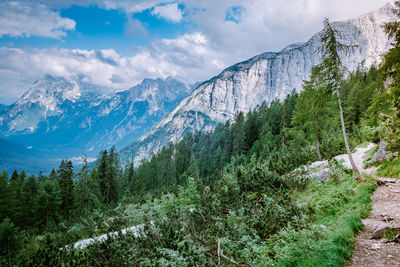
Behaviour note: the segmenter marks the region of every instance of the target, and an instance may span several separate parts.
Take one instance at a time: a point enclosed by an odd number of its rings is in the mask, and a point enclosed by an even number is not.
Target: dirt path
[[[372,210],[368,218],[364,219],[363,223],[365,227],[364,231],[357,235],[355,248],[352,261],[347,264],[348,267],[400,267],[400,179],[384,178],[375,178],[377,188],[372,197]],[[361,172],[375,175],[376,167],[364,169],[363,163],[366,158],[366,152],[377,145],[371,143],[367,147],[359,148],[352,154],[355,163]],[[344,161],[342,165],[351,169],[347,154],[335,156],[335,159]],[[399,229],[397,238],[394,237],[387,234],[394,229]],[[391,240],[385,239],[390,237]],[[398,242],[390,242],[396,240]]]
[[[397,242],[390,242],[383,237],[384,233],[391,229],[395,228],[400,229],[400,179],[382,178],[376,178],[376,182],[378,186],[372,197],[372,211],[369,217],[363,220],[366,229],[358,235],[356,241],[356,245],[352,261],[348,266],[376,267],[381,266],[400,266],[400,235],[397,239]]]

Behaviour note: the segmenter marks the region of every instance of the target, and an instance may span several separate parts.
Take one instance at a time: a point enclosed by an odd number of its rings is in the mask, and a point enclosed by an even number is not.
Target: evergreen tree
[[[0,175],[0,221],[6,218],[9,214],[9,197],[8,178],[8,174],[6,171],[2,171],[4,172]]]
[[[116,177],[117,175],[118,157],[115,151],[113,150],[110,151],[110,154],[105,150],[101,152],[100,158],[98,162],[98,177],[100,189],[100,192],[102,196],[104,204],[109,204],[117,200],[118,194],[117,188],[118,188]]]
[[[327,120],[326,115],[328,107],[329,97],[320,80],[320,71],[318,66],[312,68],[312,72],[309,81],[304,81],[303,90],[296,104],[296,105],[293,117],[293,124],[306,132],[313,134],[315,142],[316,152],[319,160],[322,160],[320,149],[320,144],[321,132],[323,125]]]
[[[58,184],[56,180],[52,180],[48,179],[41,183],[38,192],[37,196],[35,200],[35,208],[34,213],[35,215],[36,225],[43,227],[48,231],[50,226],[56,224],[59,220],[59,213],[62,201]]]
[[[17,181],[19,176],[17,171],[15,170],[14,170],[11,176],[10,182],[11,181]]]
[[[60,190],[61,198],[61,210],[64,217],[64,218],[68,219],[70,215],[71,210],[74,208],[74,194],[73,173],[73,169],[72,162],[63,160],[62,161],[59,167],[58,174],[58,181]]]
[[[246,151],[247,151],[251,148],[253,144],[259,137],[259,129],[260,127],[258,119],[257,114],[256,112],[251,112],[251,111],[247,114],[244,129],[245,127],[245,135]]]
[[[389,86],[391,93],[393,104],[393,108],[395,109],[395,113],[391,120],[389,124],[391,135],[389,139],[392,149],[400,149],[400,22],[398,19],[397,21],[389,22],[384,24],[384,29],[390,40],[393,40],[392,46],[388,52],[384,56],[383,61],[381,66],[381,70],[385,78],[390,78],[390,82]],[[400,19],[400,1],[395,1],[395,7],[392,12]]]
[[[233,138],[232,145],[232,155],[234,156],[238,156],[242,154],[245,150],[245,133],[244,116],[243,112],[239,112],[235,118],[235,122],[232,127],[232,140]]]
[[[18,180],[17,178],[19,186],[22,187],[24,183],[26,178],[27,178],[27,175],[25,171],[23,170],[19,173],[18,178]]]
[[[77,174],[77,180],[75,188],[75,197],[76,211],[78,215],[82,215],[88,213],[94,209],[99,207],[98,190],[98,186],[97,182],[90,173],[87,163],[86,157],[84,160],[84,164],[81,169]]]
[[[16,255],[15,251],[17,251],[21,243],[18,237],[18,227],[17,227],[7,218],[0,223],[0,255],[6,257],[8,261],[9,267],[13,266],[12,262],[12,258]]]
[[[339,55],[340,52],[347,52],[350,46],[346,46],[338,42],[337,38],[340,37],[340,33],[332,27],[327,18],[323,21],[324,27],[322,33],[321,40],[322,46],[321,48],[323,56],[323,61],[318,67],[327,85],[337,98],[339,108],[341,123],[342,133],[350,163],[354,172],[359,173],[358,169],[353,160],[347,137],[345,125],[342,105],[341,100],[340,87],[343,77],[343,67],[341,59]]]
[[[50,171],[49,179],[52,180],[57,181],[58,179],[57,173],[53,168],[51,172]]]
[[[32,175],[25,180],[22,190],[23,206],[23,214],[24,220],[23,218],[24,226],[26,227],[30,227],[32,226],[34,222],[34,218],[33,214],[35,201],[38,191],[38,183],[37,185],[36,177]]]

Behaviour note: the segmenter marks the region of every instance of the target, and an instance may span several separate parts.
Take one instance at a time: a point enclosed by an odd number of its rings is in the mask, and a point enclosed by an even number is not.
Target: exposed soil
[[[351,261],[346,265],[353,267],[400,267],[400,179],[376,177],[375,180],[377,187],[371,198],[372,202],[372,210],[368,218],[363,220],[364,230],[357,235],[354,253]],[[352,155],[355,163],[360,172],[375,175],[377,167],[372,167],[364,169],[363,163],[366,159],[366,153],[376,145],[371,143],[365,148],[358,148]],[[343,165],[351,169],[347,154],[334,157],[338,160],[344,160]]]
[[[368,218],[363,220],[365,227],[364,231],[358,234],[354,253],[352,261],[347,266],[364,266],[368,267],[389,266],[400,266],[400,235],[391,236],[389,232],[396,233],[396,229],[400,229],[400,180],[389,178],[376,178],[377,188],[372,197],[372,211]]]

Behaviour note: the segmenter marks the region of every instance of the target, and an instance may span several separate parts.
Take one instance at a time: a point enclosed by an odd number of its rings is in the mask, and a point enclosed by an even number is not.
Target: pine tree
[[[0,221],[6,218],[9,214],[9,197],[8,178],[8,174],[6,171],[2,171],[4,172],[0,175]]]
[[[90,174],[86,159],[85,157],[84,163],[81,169],[77,174],[77,180],[75,188],[75,201],[76,207],[75,209],[78,215],[86,214],[94,209],[99,207],[99,200],[97,196],[98,186],[96,181]]]
[[[73,169],[72,162],[70,161],[65,161],[63,159],[59,167],[58,174],[58,179],[61,197],[61,210],[63,215],[65,219],[68,219],[70,215],[71,211],[74,207],[74,194],[73,173]]]
[[[343,76],[343,67],[341,59],[339,55],[340,52],[347,52],[349,46],[344,45],[338,42],[337,38],[340,37],[340,33],[332,27],[327,18],[324,21],[324,26],[321,37],[323,61],[318,67],[327,85],[334,94],[336,95],[338,103],[340,115],[342,132],[345,145],[346,149],[353,172],[358,173],[358,169],[354,162],[349,145],[345,125],[343,111],[340,92],[340,84],[342,80]]]
[[[8,263],[10,267],[13,266],[12,261],[12,259],[15,255],[15,251],[17,251],[19,247],[21,242],[19,238],[18,237],[18,227],[17,227],[7,218],[0,223],[0,256],[4,256],[8,259]]]
[[[60,192],[57,181],[49,179],[41,183],[35,201],[35,208],[34,213],[35,215],[36,225],[43,227],[47,230],[49,230],[49,226],[53,224],[58,223],[59,217],[59,213],[61,205],[61,197]]]
[[[323,125],[327,120],[326,116],[327,110],[327,105],[329,101],[329,96],[320,81],[320,71],[318,66],[312,68],[312,72],[309,81],[304,81],[302,93],[297,101],[292,120],[294,125],[300,128],[307,133],[315,135],[314,136],[316,151],[319,160],[322,160],[320,149],[320,144],[321,132]]]
[[[117,173],[118,175],[118,155],[116,154],[115,148],[110,150],[110,154],[105,150],[101,152],[100,158],[98,164],[98,177],[100,189],[100,192],[102,196],[104,204],[109,204],[116,201],[118,196]]]
[[[18,178],[18,180],[17,178],[19,186],[22,187],[24,183],[26,178],[27,178],[27,175],[25,171],[23,170],[19,173]]]
[[[19,176],[17,171],[15,170],[14,170],[11,176],[10,182],[11,181],[17,181],[18,180],[18,176]]]
[[[383,61],[381,66],[381,70],[385,78],[390,78],[390,82],[389,87],[391,91],[393,106],[395,113],[393,117],[390,121],[389,125],[391,132],[390,141],[392,149],[396,149],[400,148],[400,22],[399,20],[390,22],[384,24],[384,28],[385,32],[390,40],[393,40],[391,49],[384,55]],[[395,1],[395,7],[392,11],[400,20],[400,1]]]
[[[51,172],[50,171],[49,179],[52,180],[57,181],[58,179],[57,173],[53,168]]]
[[[23,208],[23,217],[24,217],[23,221],[25,226],[30,227],[33,225],[34,221],[33,211],[34,209],[35,199],[37,195],[38,191],[38,185],[36,181],[36,177],[32,175],[25,180],[22,190]]]
[[[245,128],[244,121],[244,116],[243,112],[239,112],[236,117],[235,122],[232,127],[232,137],[233,141],[232,146],[232,155],[234,156],[238,156],[242,154],[245,150],[245,131],[244,126]]]

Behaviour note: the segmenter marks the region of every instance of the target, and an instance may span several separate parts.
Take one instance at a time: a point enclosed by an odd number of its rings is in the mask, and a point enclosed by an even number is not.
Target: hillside
[[[270,104],[274,99],[282,100],[294,90],[298,92],[302,90],[303,80],[308,80],[312,66],[321,62],[320,39],[321,32],[314,34],[306,43],[290,45],[279,52],[275,53],[267,52],[245,61],[234,65],[226,69],[216,76],[202,83],[170,113],[147,134],[138,141],[121,150],[121,154],[124,159],[129,159],[133,158],[136,166],[143,158],[147,158],[153,153],[159,151],[162,147],[170,142],[177,142],[188,132],[199,130],[206,132],[214,129],[218,122],[223,122],[233,119],[238,112],[247,112],[264,102]],[[349,71],[354,71],[360,64],[368,67],[381,61],[381,55],[389,49],[390,43],[387,39],[381,25],[385,22],[394,20],[394,16],[391,10],[392,6],[389,4],[377,10],[353,19],[331,24],[342,33],[341,42],[347,44],[356,45],[347,56],[343,55],[343,63]]]
[[[216,126],[207,131],[188,131],[181,139],[169,144],[135,166],[133,161],[126,163],[115,147],[102,150],[91,165],[86,161],[75,171],[73,161],[67,159],[61,160],[59,167],[48,174],[28,175],[25,171],[1,172],[0,177],[0,266],[13,266],[346,266],[351,264],[372,266],[397,265],[400,248],[400,219],[398,210],[400,169],[400,1],[395,1],[396,20],[384,22],[386,37],[391,43],[379,66],[360,66],[348,73],[345,50],[337,24],[326,18],[318,38],[321,48],[320,63],[312,67],[299,92],[293,90],[281,100],[266,101],[247,112],[238,111],[231,120],[219,122],[204,113],[188,111],[194,123],[200,120],[200,116]],[[0,141],[0,147],[28,153],[35,153],[35,148],[22,147],[8,141]],[[207,84],[203,83],[195,91],[202,87],[206,92]],[[375,44],[388,42],[376,39]]]

